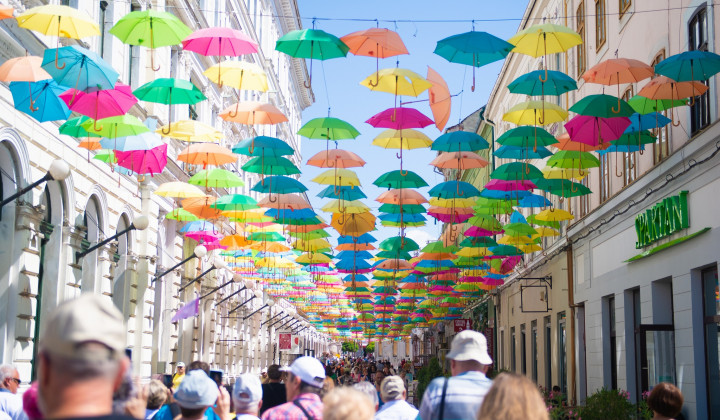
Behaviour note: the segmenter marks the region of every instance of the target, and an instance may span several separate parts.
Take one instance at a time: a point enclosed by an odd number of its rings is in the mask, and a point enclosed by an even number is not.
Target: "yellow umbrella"
[[[258,233],[283,232],[283,226],[278,224],[270,224],[272,225],[264,226],[246,225],[244,228],[245,231],[249,233]]]
[[[497,241],[498,244],[509,245],[515,245],[513,246],[531,244],[533,241],[530,236],[524,235],[505,235],[500,238]]]
[[[355,172],[347,169],[335,168],[336,169],[331,169],[324,172],[312,179],[313,182],[324,185],[346,186],[357,187],[361,186],[360,182]]]
[[[260,252],[279,253],[286,252],[290,250],[291,248],[281,244],[277,242],[257,242],[250,245],[249,248]]]
[[[519,32],[507,41],[515,46],[512,51],[518,53],[528,55],[536,58],[544,55],[564,52],[575,46],[582,44],[582,37],[576,32],[565,26],[554,24],[537,24],[529,27]],[[547,81],[547,67],[545,67],[545,77],[539,80],[543,82]]]
[[[550,237],[559,236],[560,234],[557,230],[547,227],[536,227],[535,230],[539,233],[532,235],[532,239],[534,239],[540,237]]]
[[[518,104],[509,109],[503,116],[503,120],[518,125],[545,125],[563,121],[568,117],[568,112],[557,105],[546,101],[533,100]]]
[[[426,135],[418,130],[410,129],[404,129],[398,130],[388,129],[379,134],[373,141],[372,145],[378,146],[387,149],[404,149],[409,150],[413,149],[430,147],[432,144],[432,140]]]
[[[432,197],[434,198],[430,198],[429,203],[430,206],[434,206],[448,208],[458,208],[471,207],[475,205],[476,199],[474,198],[452,198],[448,199],[438,198]]]
[[[331,226],[335,228],[341,235],[350,236],[359,236],[365,233],[375,230],[375,224],[376,218],[373,214],[368,212],[369,213],[347,214],[333,214],[331,221]]]
[[[174,138],[181,141],[190,142],[217,142],[224,137],[221,132],[212,126],[193,120],[181,120],[162,127],[156,130],[156,133],[164,137]]]
[[[529,244],[527,245],[518,245],[517,248],[524,253],[527,254],[529,253],[542,251],[542,247],[536,244]]]
[[[166,182],[160,185],[154,193],[157,195],[164,197],[181,198],[185,198],[204,197],[205,195],[200,189],[188,183],[175,181],[176,182]]]
[[[292,243],[293,248],[308,252],[317,252],[321,250],[326,249],[332,248],[332,246],[327,240],[320,238],[309,240],[298,240]]]
[[[324,254],[320,253],[306,253],[297,257],[295,261],[298,263],[307,264],[321,264],[328,263],[332,260],[330,257]]]
[[[575,219],[573,215],[565,210],[559,209],[550,208],[542,211],[535,216],[536,219],[542,221],[554,221],[556,222]]]
[[[360,84],[374,91],[379,91],[391,93],[395,95],[410,96],[416,97],[430,88],[432,84],[418,74],[410,70],[399,68],[389,68],[379,70],[360,82]]]
[[[555,168],[546,166],[541,170],[543,174],[545,179],[572,179],[581,180],[586,177],[590,172],[586,170],[581,170],[578,168]]]
[[[68,6],[50,4],[32,8],[17,16],[16,18],[19,27],[31,30],[47,35],[58,37],[57,43],[60,48],[60,37],[79,39],[87,37],[100,35],[99,25],[85,12]],[[56,48],[56,56],[55,65],[60,69],[65,68],[65,63],[60,67],[57,62],[58,51]]]
[[[264,70],[256,64],[248,62],[238,61],[224,61],[209,68],[202,73],[209,79],[220,87],[227,86],[237,89],[246,90],[254,90],[264,92],[268,91],[268,85],[267,76]]]
[[[370,211],[370,208],[359,200],[346,201],[344,200],[333,200],[321,208],[321,210],[326,212],[333,213],[365,213]]]
[[[454,254],[459,257],[468,257],[473,258],[490,256],[493,255],[488,248],[482,247],[464,247]]]

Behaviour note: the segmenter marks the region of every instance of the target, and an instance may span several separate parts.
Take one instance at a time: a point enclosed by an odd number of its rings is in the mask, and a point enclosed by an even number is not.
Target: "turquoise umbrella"
[[[349,51],[349,47],[338,38],[324,31],[315,29],[291,30],[276,41],[276,50],[296,58],[304,58],[311,59],[310,63],[309,82],[304,84],[307,89],[311,89],[312,77],[312,59],[324,60],[341,57],[345,57]]]
[[[441,183],[430,189],[429,194],[431,197],[435,197],[443,199],[464,198],[476,197],[481,193],[472,184],[461,181],[447,181]]]
[[[508,86],[509,92],[517,94],[523,94],[533,96],[542,96],[547,95],[558,96],[570,91],[577,89],[577,85],[574,79],[564,73],[557,71],[547,71],[547,80],[543,81],[544,70],[537,70],[525,74],[512,81]]]
[[[193,84],[190,81],[172,78],[157,78],[136,89],[133,93],[138,99],[150,102],[164,104],[168,105],[168,116],[167,131],[163,128],[162,133],[168,135],[171,130],[172,114],[171,109],[173,104],[195,104],[207,99],[199,89]]]
[[[274,137],[262,136],[258,136],[250,138],[244,139],[239,142],[232,148],[232,152],[248,156],[254,156],[277,157],[294,154],[294,149],[288,144],[282,140]]]
[[[673,55],[658,63],[655,67],[655,72],[668,77],[677,82],[690,81],[702,81],[707,80],[711,77],[720,72],[720,55],[711,52],[699,50],[692,50]]]
[[[382,175],[372,183],[378,187],[391,189],[414,188],[424,187],[429,185],[418,175],[411,171],[394,170],[386,173]]]
[[[64,120],[68,118],[71,112],[65,102],[58,97],[67,89],[57,84],[53,79],[49,79],[36,82],[11,82],[9,86],[12,95],[15,108],[31,116],[40,122],[60,120]]]
[[[448,132],[438,137],[433,143],[430,150],[449,152],[470,151],[475,151],[487,149],[489,146],[488,142],[482,137],[476,133],[464,131],[455,131],[451,132]]]

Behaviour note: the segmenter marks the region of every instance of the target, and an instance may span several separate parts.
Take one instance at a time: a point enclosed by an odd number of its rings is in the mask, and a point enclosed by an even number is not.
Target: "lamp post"
[[[262,298],[262,292],[258,290],[256,290],[254,294],[248,299],[228,312],[228,316],[229,315],[235,312],[240,308],[252,300],[256,298]],[[243,320],[245,319],[244,317]]]
[[[87,249],[83,251],[77,251],[75,255],[76,257],[76,261],[78,261],[88,254],[127,233],[134,230],[145,230],[149,224],[149,219],[145,216],[139,216],[134,219],[132,224],[125,229]]]
[[[183,290],[194,283],[199,280],[212,271],[226,266],[225,262],[221,259],[219,258],[215,258],[211,267],[202,273],[197,277],[180,288],[179,291]]]
[[[64,160],[57,159],[52,162],[47,172],[43,177],[29,185],[19,190],[14,194],[0,202],[0,208],[30,191],[44,182],[54,180],[62,181],[70,175],[71,170],[68,164]]]
[[[245,320],[249,318],[253,315],[262,310],[268,307],[272,307],[275,303],[272,299],[269,299],[263,306],[258,309],[254,311],[250,314],[242,318]]]
[[[155,276],[151,281],[154,282],[158,280],[167,274],[173,271],[182,265],[194,258],[203,258],[207,253],[207,249],[203,245],[199,245],[194,248],[193,254],[169,269]]]

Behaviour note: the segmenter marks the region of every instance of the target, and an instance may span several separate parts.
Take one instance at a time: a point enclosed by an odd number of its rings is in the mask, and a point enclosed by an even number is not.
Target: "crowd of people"
[[[120,313],[112,305],[97,297],[89,294],[60,305],[51,316],[39,344],[38,379],[20,396],[16,394],[22,382],[18,370],[9,365],[0,365],[0,420],[82,419],[89,420],[280,420],[390,420],[444,420],[467,419],[510,420],[548,420],[548,412],[537,386],[524,376],[504,372],[491,381],[486,375],[492,364],[485,336],[478,332],[466,330],[455,335],[449,353],[451,376],[434,379],[425,391],[419,408],[407,401],[409,386],[412,382],[413,366],[404,361],[396,368],[386,361],[375,361],[372,357],[340,359],[326,353],[319,358],[300,356],[289,366],[270,365],[261,375],[241,374],[230,387],[213,375],[208,364],[201,361],[176,364],[177,372],[167,381],[154,379],[142,387],[130,377],[130,361],[125,352],[126,330]],[[647,400],[656,420],[674,419],[679,415],[683,402],[679,389],[672,384],[662,383],[655,386]]]

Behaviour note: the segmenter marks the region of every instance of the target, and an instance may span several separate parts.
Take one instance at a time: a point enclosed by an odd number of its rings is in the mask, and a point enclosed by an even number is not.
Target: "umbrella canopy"
[[[429,105],[434,118],[436,127],[440,130],[443,130],[449,119],[451,110],[451,95],[446,81],[434,70],[428,66],[427,75],[426,80],[432,84],[428,91],[429,95]]]
[[[288,175],[299,174],[300,170],[296,167],[294,163],[288,159],[283,157],[263,157],[258,156],[252,158],[242,166],[242,169],[247,172],[258,173],[268,175]]]
[[[140,134],[150,131],[137,117],[128,114],[124,115],[106,118],[96,121],[89,119],[82,123],[81,126],[91,133],[100,136],[110,138],[114,138]]]
[[[329,185],[344,186],[357,187],[361,186],[360,181],[355,172],[347,169],[330,169],[313,178],[312,181],[323,185]]]
[[[517,104],[508,110],[503,116],[503,120],[518,125],[547,125],[558,122],[564,121],[568,115],[567,111],[555,104],[549,102],[533,100]]]
[[[433,121],[415,109],[411,108],[389,108],[373,116],[365,122],[377,128],[387,128],[399,130],[399,129],[412,128],[422,128],[427,126],[433,124]]]
[[[242,179],[237,175],[227,170],[219,168],[208,169],[202,170],[193,175],[188,181],[189,184],[203,186],[206,188],[227,188],[240,187],[245,185]]]
[[[138,100],[132,93],[130,86],[119,83],[117,83],[114,89],[94,90],[88,92],[78,91],[72,88],[59,96],[68,106],[73,111],[91,118],[95,120],[117,116],[126,114],[129,110]]]
[[[429,202],[428,200],[418,192],[414,190],[405,188],[406,189],[392,189],[381,194],[375,201],[382,203],[396,205],[404,204],[413,205],[417,205]]]
[[[593,146],[618,139],[630,124],[629,118],[621,117],[605,118],[592,116],[578,115],[564,125],[571,139],[574,142],[584,143]]]
[[[413,129],[402,129],[398,130],[388,129],[379,134],[373,141],[372,145],[378,146],[388,149],[405,149],[407,150],[428,147],[432,145],[432,141],[428,136],[421,132]]]
[[[450,169],[463,170],[475,168],[482,168],[488,165],[488,161],[479,155],[473,152],[450,152],[448,153],[442,153],[430,162],[430,165],[444,169]]]
[[[349,51],[349,47],[338,38],[324,31],[315,29],[291,30],[277,40],[275,49],[296,58],[304,58],[311,59],[311,64],[309,74],[309,83],[305,84],[306,88],[311,89],[312,71],[312,59],[326,60],[334,58],[345,57]]]
[[[279,194],[292,193],[298,193],[307,191],[307,187],[295,179],[284,176],[269,176],[264,179],[264,183],[259,182],[250,190],[262,193],[275,193]]]
[[[375,229],[375,222],[376,218],[372,213],[366,212],[367,213],[347,214],[343,214],[337,213],[333,214],[331,221],[331,226],[335,228],[341,235],[359,236]]]
[[[604,118],[625,117],[629,117],[635,112],[632,108],[626,101],[610,95],[602,94],[587,95],[571,106],[569,110],[580,115]]]
[[[566,151],[562,150],[554,154],[547,162],[547,166],[554,168],[561,168],[565,169],[570,168],[577,168],[581,170],[600,166],[600,162],[591,152],[571,151]]]
[[[409,54],[401,38],[396,32],[383,28],[371,28],[351,33],[340,38],[340,40],[348,46],[349,52],[355,55],[366,56],[380,58],[386,58],[400,55]]]
[[[181,120],[162,127],[156,130],[156,133],[164,137],[174,138],[181,141],[192,142],[217,142],[223,138],[223,134],[212,126],[193,120]]]
[[[371,90],[391,93],[395,95],[412,96],[416,97],[430,88],[432,84],[418,74],[410,70],[399,68],[389,68],[380,70],[369,76],[359,83]]]
[[[235,162],[239,158],[228,149],[213,143],[197,143],[189,146],[178,154],[177,160],[195,165],[202,165],[204,170],[209,165],[218,166]]]
[[[575,46],[582,44],[582,39],[580,35],[569,28],[561,25],[553,24],[537,24],[529,27],[519,32],[507,41],[515,46],[511,51],[535,57],[539,57],[544,55],[564,52]]]
[[[509,130],[503,133],[496,141],[503,146],[511,146],[527,148],[533,147],[534,145],[541,146],[548,146],[556,144],[558,142],[555,137],[544,129],[532,126],[521,126]]]
[[[244,90],[252,90],[264,92],[268,91],[268,85],[267,76],[264,70],[258,65],[254,63],[241,61],[226,61],[213,65],[202,73],[211,81],[215,83],[220,87],[227,86],[237,89]]]
[[[262,136],[257,136],[250,138],[244,139],[237,143],[232,149],[233,153],[249,156],[255,156],[276,157],[294,154],[294,149],[284,141],[274,137]]]
[[[404,172],[400,170],[396,170],[385,173],[376,179],[373,184],[381,188],[395,189],[414,188],[424,187],[429,185],[418,175],[411,171]]]
[[[121,151],[115,151],[118,165],[140,175],[147,174],[153,175],[161,173],[167,164],[167,144],[163,144],[154,148],[147,150]]]
[[[528,159],[543,159],[553,154],[545,146],[529,147],[523,147],[503,145],[497,149],[494,154],[497,157],[507,159],[527,160]]]
[[[71,112],[65,103],[58,97],[66,89],[59,85],[52,79],[48,79],[35,82],[10,82],[9,87],[13,98],[14,108],[31,116],[40,122],[60,120],[64,120],[68,118]]]
[[[197,30],[182,40],[183,49],[197,53],[206,56],[231,56],[235,57],[247,54],[257,53],[259,47],[257,43],[244,33],[242,31],[226,27],[210,27]]]
[[[139,99],[150,102],[168,105],[168,123],[172,122],[172,104],[195,104],[207,99],[197,87],[189,81],[172,78],[157,78],[136,89],[133,93]],[[167,133],[163,131],[164,134],[169,134],[169,130]]]
[[[32,82],[50,79],[52,76],[41,67],[42,63],[42,57],[32,56],[23,56],[10,59],[3,63],[0,67],[0,81],[6,82],[19,81],[25,81]]]
[[[654,69],[650,66],[638,60],[622,58],[613,58],[602,61],[589,69],[581,76],[586,82],[607,85],[615,85],[631,83],[636,83],[642,80],[652,77],[655,73]]]
[[[542,172],[534,166],[530,164],[519,162],[512,162],[501,165],[490,174],[491,179],[497,179],[509,181],[535,180],[543,178]]]
[[[319,152],[308,159],[307,165],[323,168],[339,168],[362,167],[367,163],[360,157],[353,152],[337,149],[333,150],[328,150]]]
[[[270,125],[277,124],[288,121],[287,117],[277,108],[271,104],[252,101],[239,102],[226,108],[220,115],[223,120],[233,122],[249,125]]]
[[[59,133],[62,134],[67,135],[78,138],[81,137],[102,137],[100,136],[89,132],[81,125],[91,120],[87,116],[82,116],[69,119],[59,127]]]
[[[570,91],[577,89],[577,85],[574,79],[566,74],[559,71],[547,71],[547,77],[543,78],[543,70],[537,70],[525,74],[518,77],[507,86],[511,93],[528,95],[533,96],[542,96],[547,95],[558,96]]]
[[[164,197],[179,198],[204,197],[204,195],[201,190],[194,186],[183,182],[174,181],[172,182],[166,182],[160,185],[154,192],[154,194]]]
[[[640,95],[634,95],[628,102],[636,113],[647,114],[653,112],[660,112],[678,106],[687,105],[688,101],[685,99],[678,99],[674,100],[668,99],[658,99],[654,100]]]
[[[144,132],[144,133],[122,137],[112,138],[105,138],[100,141],[100,145],[104,148],[119,151],[146,150],[154,148],[163,144],[160,136],[152,132]]]
[[[46,35],[78,39],[100,35],[99,25],[85,12],[68,6],[48,4],[43,6],[38,6],[27,10],[16,17],[19,27],[39,32]]]
[[[317,118],[312,119],[303,125],[297,133],[302,136],[312,139],[329,140],[337,141],[335,140],[353,139],[359,136],[360,132],[347,122],[340,119],[329,117]]]
[[[431,147],[432,150],[448,152],[471,151],[483,150],[489,148],[488,142],[481,136],[475,133],[463,131],[455,131],[451,132],[448,132],[438,137],[433,143]]]
[[[46,70],[58,84],[81,90],[85,90],[89,88],[106,89],[113,89],[120,75],[100,56],[96,53],[76,45],[72,45],[54,49],[46,49],[43,56],[42,68]]]
[[[720,72],[720,55],[708,51],[696,50],[692,50],[673,55],[663,60],[655,66],[655,72],[678,82],[697,81],[702,81],[707,80],[711,77]]]

